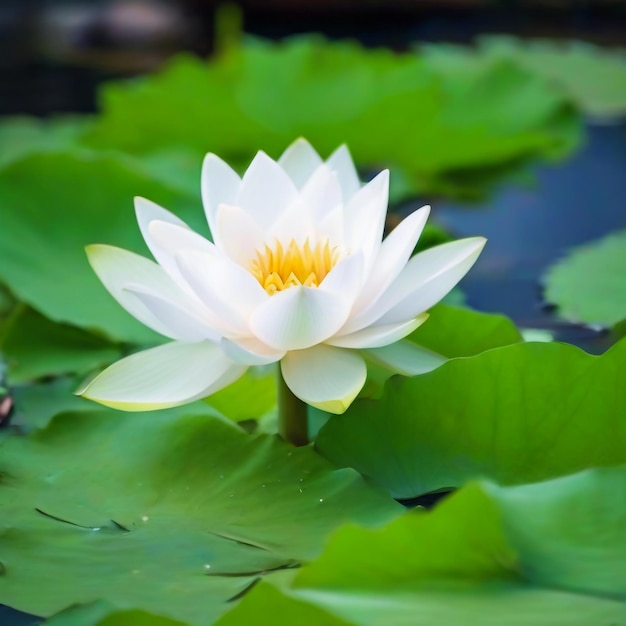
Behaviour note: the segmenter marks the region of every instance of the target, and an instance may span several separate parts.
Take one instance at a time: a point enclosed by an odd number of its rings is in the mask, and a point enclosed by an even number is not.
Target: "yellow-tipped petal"
[[[76,394],[108,406],[127,411],[141,411],[161,409],[181,405],[209,395],[233,382],[245,372],[246,366],[235,363],[226,357],[218,345],[207,341],[194,343],[174,342],[131,355],[113,364],[80,389]]]
[[[308,349],[288,352],[281,362],[281,372],[286,383],[293,393],[305,403],[325,411],[338,414],[344,412],[354,400],[365,383],[367,373],[364,359],[356,352],[321,344]]]

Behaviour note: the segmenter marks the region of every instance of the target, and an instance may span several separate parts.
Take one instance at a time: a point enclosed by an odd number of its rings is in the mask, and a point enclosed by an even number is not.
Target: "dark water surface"
[[[586,144],[566,162],[538,168],[536,172],[536,184],[529,188],[507,185],[483,204],[470,207],[447,202],[434,207],[436,220],[456,236],[485,235],[489,241],[480,258],[460,286],[467,296],[467,304],[479,310],[504,313],[512,318],[520,327],[545,329],[557,333],[555,338],[577,344],[591,352],[603,351],[609,341],[607,337],[590,329],[561,323],[542,303],[541,282],[544,274],[553,263],[563,257],[570,248],[601,237],[614,230],[626,228],[626,120],[612,125],[588,124]]]

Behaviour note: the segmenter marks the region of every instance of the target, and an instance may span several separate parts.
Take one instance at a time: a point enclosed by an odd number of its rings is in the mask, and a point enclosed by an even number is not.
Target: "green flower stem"
[[[285,382],[279,368],[278,375],[278,430],[280,435],[287,441],[296,446],[308,445],[307,405],[293,394]]]

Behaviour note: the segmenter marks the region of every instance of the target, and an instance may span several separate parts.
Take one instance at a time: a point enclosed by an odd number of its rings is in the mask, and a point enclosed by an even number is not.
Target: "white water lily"
[[[405,374],[419,372],[423,365],[412,366],[402,339],[426,320],[426,311],[448,293],[473,265],[484,245],[484,238],[476,237],[447,243],[410,257],[430,213],[427,206],[406,217],[383,241],[383,231],[388,201],[388,170],[362,186],[346,146],[339,147],[325,163],[307,141],[299,138],[276,162],[260,151],[241,178],[217,156],[208,154],[202,172],[202,198],[213,242],[196,233],[172,213],[140,197],[135,202],[138,223],[155,262],[128,251],[105,245],[88,246],[89,261],[104,285],[129,313],[173,342],[129,356],[112,365],[80,391],[82,396],[122,410],[151,410],[180,405],[209,395],[237,380],[248,367],[278,362],[286,385],[301,401],[334,413],[344,412],[365,384],[367,355]]]

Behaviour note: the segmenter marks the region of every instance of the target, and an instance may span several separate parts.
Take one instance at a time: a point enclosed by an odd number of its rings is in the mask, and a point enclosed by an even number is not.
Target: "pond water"
[[[556,319],[542,301],[541,284],[542,276],[553,263],[564,256],[570,248],[601,237],[616,229],[626,228],[626,121],[610,125],[588,124],[585,145],[568,161],[538,168],[536,172],[536,184],[529,188],[507,185],[482,204],[470,206],[446,202],[435,207],[436,220],[456,236],[485,235],[489,241],[479,260],[461,284],[469,306],[484,311],[505,313],[521,327],[545,329],[554,333],[557,339],[577,344],[590,352],[601,352],[609,345],[609,337],[592,329],[564,323]]]

